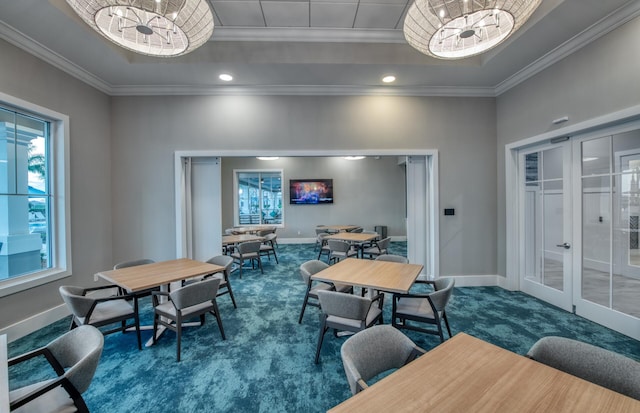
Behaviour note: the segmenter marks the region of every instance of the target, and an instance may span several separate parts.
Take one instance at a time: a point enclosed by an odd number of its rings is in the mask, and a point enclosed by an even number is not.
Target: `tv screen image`
[[[332,179],[290,179],[290,204],[329,204],[333,203],[333,184]]]

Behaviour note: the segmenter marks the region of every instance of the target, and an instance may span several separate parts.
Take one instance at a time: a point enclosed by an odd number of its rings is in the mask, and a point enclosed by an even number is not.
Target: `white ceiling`
[[[483,55],[456,61],[443,61],[425,56],[407,44],[402,33],[404,16],[411,0],[210,0],[215,22],[214,34],[208,43],[190,54],[176,58],[154,58],[129,52],[102,38],[78,18],[64,0],[2,0],[0,4],[0,37],[40,57],[105,92],[114,95],[251,93],[256,94],[364,94],[474,96],[495,96],[623,23],[640,14],[640,0],[544,0],[527,24],[503,44]],[[392,86],[381,83],[383,74],[395,74],[398,79]],[[221,82],[217,76],[223,72],[233,74],[234,82]]]

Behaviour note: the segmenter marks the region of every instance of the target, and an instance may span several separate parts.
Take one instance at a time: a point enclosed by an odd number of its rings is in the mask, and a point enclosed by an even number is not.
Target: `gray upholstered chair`
[[[562,337],[550,336],[542,338],[535,343],[528,352],[527,356],[537,361],[570,374],[620,393],[640,401],[640,363],[617,353],[586,343]]]
[[[380,254],[382,255],[378,255],[375,259],[377,261],[384,261],[400,263],[407,264],[409,263],[409,259],[406,257],[400,255],[386,254]]]
[[[426,333],[439,335],[441,342],[445,341],[442,328],[442,320],[445,323],[449,336],[452,336],[445,310],[452,294],[455,283],[455,279],[448,277],[444,277],[435,280],[434,285],[435,291],[425,294],[399,294],[395,293],[393,296],[392,317],[392,325],[397,328],[409,329]],[[424,323],[437,326],[435,330],[422,327],[414,324]],[[422,281],[416,281],[417,284]]]
[[[205,314],[210,313],[215,317],[223,340],[226,339],[216,300],[219,285],[221,280],[218,278],[211,278],[199,282],[190,284],[175,290],[170,293],[164,292],[152,292],[154,311],[153,340],[155,344],[157,334],[158,324],[162,325],[176,332],[177,336],[177,361],[180,361],[181,349],[181,342],[183,322],[198,316],[202,326],[205,320]],[[161,303],[159,299],[162,295],[170,299]]]
[[[8,361],[9,367],[43,355],[58,377],[35,383],[10,391],[9,395],[11,411],[24,413],[39,412],[89,412],[82,395],[90,385],[100,359],[104,344],[104,337],[98,329],[92,326],[85,325],[72,330],[57,338],[43,347],[13,358]]]
[[[85,296],[87,292],[113,288],[113,286],[106,286],[89,288],[85,288],[74,286],[59,286],[59,292],[72,315],[70,329],[83,325],[91,325],[97,327],[107,326],[113,324],[120,323],[119,327],[107,330],[103,330],[104,335],[119,331],[125,332],[129,328],[135,327],[138,343],[138,348],[141,349],[141,343],[140,328],[138,312],[138,303],[133,295],[120,295],[102,298],[98,298],[90,296]],[[133,319],[133,324],[127,324],[126,321]],[[133,301],[133,306],[129,301]]]
[[[224,267],[224,271],[210,274],[203,276],[190,279],[183,282],[183,286],[204,280],[210,278],[216,278],[220,279],[219,289],[218,287],[217,297],[224,295],[229,294],[235,309],[237,306],[229,278],[233,262],[233,258],[227,255],[219,255],[213,257],[206,261],[208,263]]]
[[[377,241],[370,247],[362,250],[362,256],[368,255],[370,259],[371,258],[379,256],[379,255],[388,254],[388,248],[392,237],[387,237],[383,239],[378,241]]]
[[[323,254],[327,256],[327,261],[330,254],[327,237],[332,234],[327,232],[324,232],[317,235],[317,238],[316,243],[320,246],[318,255],[317,260],[320,260]]]
[[[400,368],[426,352],[425,350],[415,345],[415,343],[397,329],[389,325],[376,325],[359,332],[347,339],[341,348],[341,356],[345,372],[353,396],[368,387],[367,381],[386,371]]]
[[[326,290],[319,290],[317,293],[322,313],[320,317],[320,329],[315,359],[315,363],[318,364],[321,349],[325,334],[330,328],[334,330],[334,336],[339,331],[357,332],[365,329],[377,323],[383,324],[383,316],[382,312],[384,295],[380,294],[372,298],[362,297],[355,295]]]
[[[353,257],[357,256],[357,250],[353,249],[350,243],[346,241],[333,239],[329,239],[328,242],[329,255],[328,259],[329,263],[336,263],[345,258]]]
[[[237,246],[237,251],[230,256],[237,262],[239,267],[239,277],[242,278],[242,271],[243,265],[245,260],[249,260],[254,268],[254,263],[257,262],[259,266],[261,273],[265,274],[264,273],[261,260],[260,253],[261,241],[249,241],[241,243]]]
[[[274,232],[270,232],[265,235],[259,250],[259,254],[262,256],[266,255],[270,262],[270,257],[273,252],[274,258],[275,256],[276,263],[279,263],[275,248],[277,236]]]
[[[317,307],[319,307],[317,292],[321,290],[332,290],[344,293],[353,293],[353,287],[349,285],[337,284],[333,284],[319,281],[315,281],[311,279],[313,275],[329,267],[329,265],[319,260],[311,260],[301,264],[299,271],[302,278],[306,286],[306,290],[304,299],[298,322],[301,323],[307,305]]]
[[[138,259],[130,260],[122,262],[115,264],[113,268],[114,270],[126,268],[143,265],[155,263],[155,261],[151,259]],[[161,287],[157,287],[148,289],[129,293],[133,295],[136,300],[143,297],[150,296],[153,291],[159,291]],[[121,294],[127,294],[122,288],[118,287]]]

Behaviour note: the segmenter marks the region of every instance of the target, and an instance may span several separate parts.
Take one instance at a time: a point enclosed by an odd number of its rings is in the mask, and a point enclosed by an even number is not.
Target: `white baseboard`
[[[0,329],[0,334],[6,334],[7,336],[8,342],[12,342],[59,320],[70,315],[70,313],[65,303],[57,306],[18,322],[4,328]]]

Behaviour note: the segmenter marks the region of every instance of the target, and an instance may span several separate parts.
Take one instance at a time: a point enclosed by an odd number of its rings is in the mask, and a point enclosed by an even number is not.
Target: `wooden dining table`
[[[423,269],[423,265],[371,260],[352,258],[347,258],[313,275],[312,279],[326,282],[344,284],[360,287],[369,288],[369,291],[378,290],[389,292],[403,293],[407,293]]]
[[[429,412],[492,413],[499,412],[532,413],[548,412],[559,413],[571,412],[580,413],[596,412],[623,413],[640,412],[640,401],[631,398],[566,373],[463,333],[459,333],[452,338],[328,411],[332,413],[350,412],[386,412],[403,413]]]
[[[98,278],[101,278],[130,292],[143,291],[152,288],[159,287],[164,291],[168,291],[170,284],[191,278],[225,271],[225,267],[218,265],[199,261],[187,258],[177,259],[118,269],[99,272],[94,275]],[[161,325],[155,338],[160,336],[166,329]],[[150,339],[146,344],[147,348],[152,345],[154,339]]]

